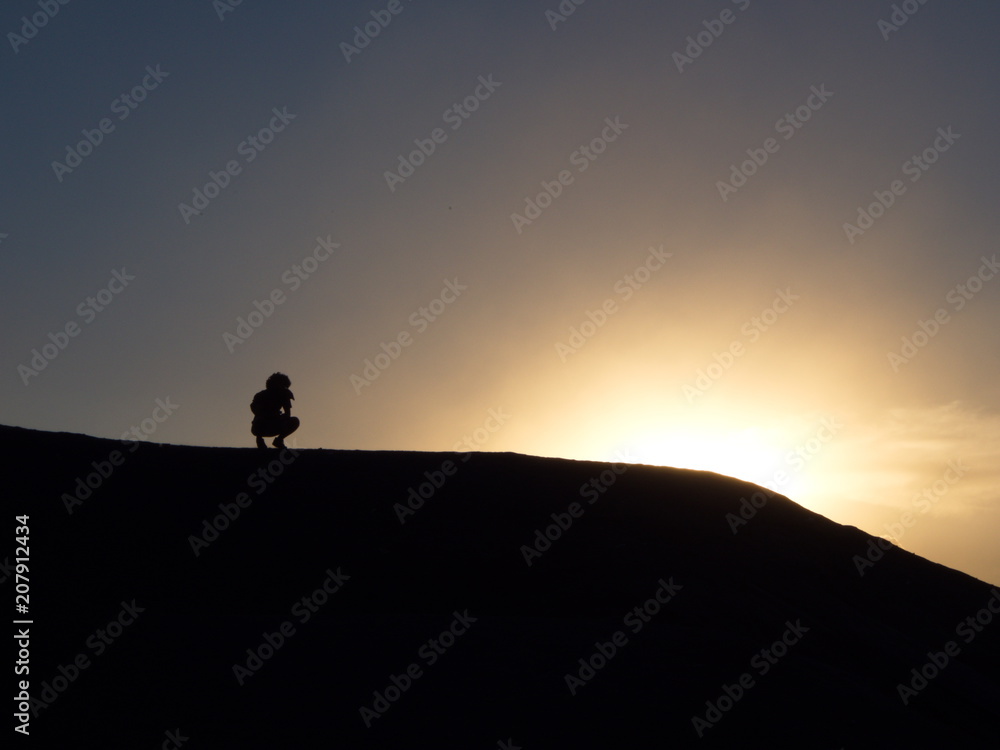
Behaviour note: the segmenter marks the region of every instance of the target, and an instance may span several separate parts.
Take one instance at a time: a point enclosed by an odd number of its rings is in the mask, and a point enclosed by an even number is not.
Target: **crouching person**
[[[276,436],[271,445],[277,448],[285,448],[284,438],[293,433],[300,425],[300,419],[291,416],[291,401],[295,398],[290,390],[291,381],[284,373],[276,372],[266,379],[266,390],[259,391],[254,397],[251,404],[251,410],[254,415],[251,426],[251,432],[256,438],[257,448],[266,449],[265,437]]]

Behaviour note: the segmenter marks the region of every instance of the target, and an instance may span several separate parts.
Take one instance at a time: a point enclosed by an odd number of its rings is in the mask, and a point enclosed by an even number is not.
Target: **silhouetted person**
[[[295,398],[289,389],[291,382],[287,375],[277,372],[266,379],[266,389],[256,393],[250,406],[254,416],[251,426],[251,433],[256,436],[257,448],[266,449],[264,437],[276,436],[272,444],[277,448],[285,448],[283,439],[295,431],[300,425],[299,419],[291,416],[291,401]]]

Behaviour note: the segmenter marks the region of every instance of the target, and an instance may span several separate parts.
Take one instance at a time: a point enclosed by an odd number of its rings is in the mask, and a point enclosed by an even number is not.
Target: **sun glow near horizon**
[[[835,478],[843,473],[841,450],[829,445],[838,428],[834,420],[815,416],[788,417],[779,420],[756,418],[749,414],[742,418],[720,413],[711,418],[702,413],[684,418],[677,414],[654,420],[648,412],[642,418],[622,419],[617,424],[603,424],[597,433],[579,432],[564,445],[561,455],[575,458],[655,465],[717,473],[766,487],[820,513],[828,514],[836,510],[835,500],[827,496]]]

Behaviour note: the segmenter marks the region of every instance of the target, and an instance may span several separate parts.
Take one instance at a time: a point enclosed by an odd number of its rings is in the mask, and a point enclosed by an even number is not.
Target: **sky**
[[[3,168],[0,213],[0,308],[3,312],[0,423],[40,429],[208,446],[251,446],[249,400],[274,370],[289,374],[302,427],[288,442],[301,448],[507,451],[579,459],[620,460],[717,471],[771,487],[814,511],[996,584],[1000,581],[1000,390],[997,139],[1000,8],[988,0],[903,2],[557,0],[272,3],[199,0],[101,3],[13,0],[0,10]]]

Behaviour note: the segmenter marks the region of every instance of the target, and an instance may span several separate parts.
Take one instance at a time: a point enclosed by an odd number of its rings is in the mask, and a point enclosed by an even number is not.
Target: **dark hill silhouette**
[[[185,747],[497,748],[716,747],[996,747],[1000,701],[1000,622],[979,627],[968,643],[955,630],[994,598],[992,586],[894,547],[859,577],[855,556],[866,555],[873,538],[774,495],[734,536],[728,519],[759,487],[711,473],[647,466],[623,466],[505,454],[462,454],[309,450],[297,452],[139,444],[133,452],[118,441],[0,427],[10,513],[31,513],[32,696],[49,683],[48,703],[31,722],[31,736],[38,747],[158,748],[179,732]],[[528,567],[522,548],[576,501],[583,513]],[[959,650],[904,706],[898,689],[952,640]],[[441,486],[401,525],[394,505],[406,503],[409,488]],[[194,554],[191,539],[213,520],[226,528]],[[594,478],[606,491],[591,505],[580,489]],[[88,478],[97,488],[81,501],[71,497]],[[71,665],[79,653],[89,662],[74,675]],[[581,674],[580,658],[598,667]]]

